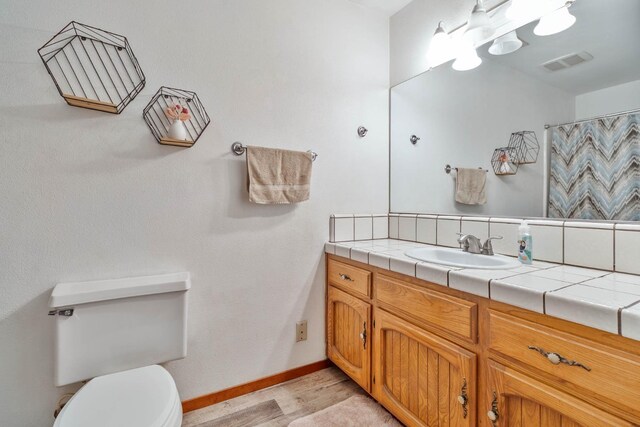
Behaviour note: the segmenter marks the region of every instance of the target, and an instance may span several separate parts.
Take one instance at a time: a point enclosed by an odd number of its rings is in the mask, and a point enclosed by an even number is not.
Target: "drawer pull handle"
[[[487,416],[491,422],[494,427],[496,426],[496,422],[500,417],[498,409],[498,406],[497,395],[495,391],[493,393],[493,399],[491,405],[491,409],[487,412]]]
[[[463,378],[463,384],[462,386],[460,395],[458,397],[458,401],[461,405],[463,409],[463,418],[466,419],[468,415],[468,401],[467,386],[467,382],[466,378]]]
[[[367,350],[366,349],[367,334],[366,329],[366,322],[364,322],[362,331],[359,335],[359,336],[363,343],[363,349]]]
[[[579,362],[571,360],[569,360],[557,353],[551,352],[547,352],[543,349],[535,346],[528,346],[528,349],[536,351],[547,358],[552,364],[557,365],[561,363],[566,364],[570,366],[575,366],[583,368],[587,371],[591,371],[591,368],[586,366]]]
[[[349,276],[345,274],[339,273],[340,278],[343,280],[349,281],[353,282],[354,280]]]

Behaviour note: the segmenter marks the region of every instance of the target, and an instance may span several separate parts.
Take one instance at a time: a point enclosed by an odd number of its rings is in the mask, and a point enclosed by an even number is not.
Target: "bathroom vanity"
[[[408,260],[399,255],[392,272],[393,257],[386,256],[385,268],[374,265],[376,254],[368,251],[363,243],[357,252],[366,256],[361,262],[353,259],[351,248],[341,257],[338,244],[328,243],[327,248],[326,337],[328,358],[407,426],[585,426],[631,426],[640,424],[640,343],[634,339],[472,294],[449,287],[450,271],[442,267]],[[424,274],[415,274],[422,267]]]

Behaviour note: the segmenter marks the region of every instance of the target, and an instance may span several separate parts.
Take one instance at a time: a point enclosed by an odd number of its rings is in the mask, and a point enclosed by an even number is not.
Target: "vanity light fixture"
[[[473,69],[477,67],[482,64],[482,59],[478,55],[476,50],[471,42],[463,37],[460,43],[458,51],[458,55],[452,66],[453,69],[457,71],[465,71]]]
[[[475,5],[472,10],[464,35],[467,38],[472,42],[477,43],[488,39],[495,34],[495,29],[491,23],[488,15],[482,0],[477,0]]]
[[[525,20],[530,18],[535,17],[539,10],[539,4],[540,0],[512,0],[510,5],[506,12],[506,17],[511,20],[516,21]]]
[[[576,17],[571,14],[568,9],[572,4],[571,0],[562,7],[542,17],[534,29],[534,34],[541,36],[546,36],[556,34],[570,28],[576,21]]]
[[[488,52],[493,55],[505,55],[516,51],[523,46],[523,42],[518,38],[516,30],[510,32],[499,37],[495,39],[490,47],[489,46]]]
[[[427,55],[427,59],[430,67],[436,66],[442,63],[450,57],[452,48],[452,42],[450,37],[445,29],[442,20],[438,25],[438,26],[431,40]]]

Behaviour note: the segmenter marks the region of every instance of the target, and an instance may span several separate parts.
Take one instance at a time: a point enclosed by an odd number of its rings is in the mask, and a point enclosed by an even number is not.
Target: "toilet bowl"
[[[180,427],[182,419],[182,407],[174,380],[165,369],[157,364],[93,378],[81,388],[64,407],[56,419],[53,427]]]

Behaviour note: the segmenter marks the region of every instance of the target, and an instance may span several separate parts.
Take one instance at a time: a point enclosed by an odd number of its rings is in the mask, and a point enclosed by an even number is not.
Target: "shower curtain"
[[[548,211],[549,217],[607,220],[640,221],[640,112],[599,118],[572,124],[560,125],[549,129],[551,142]]]

